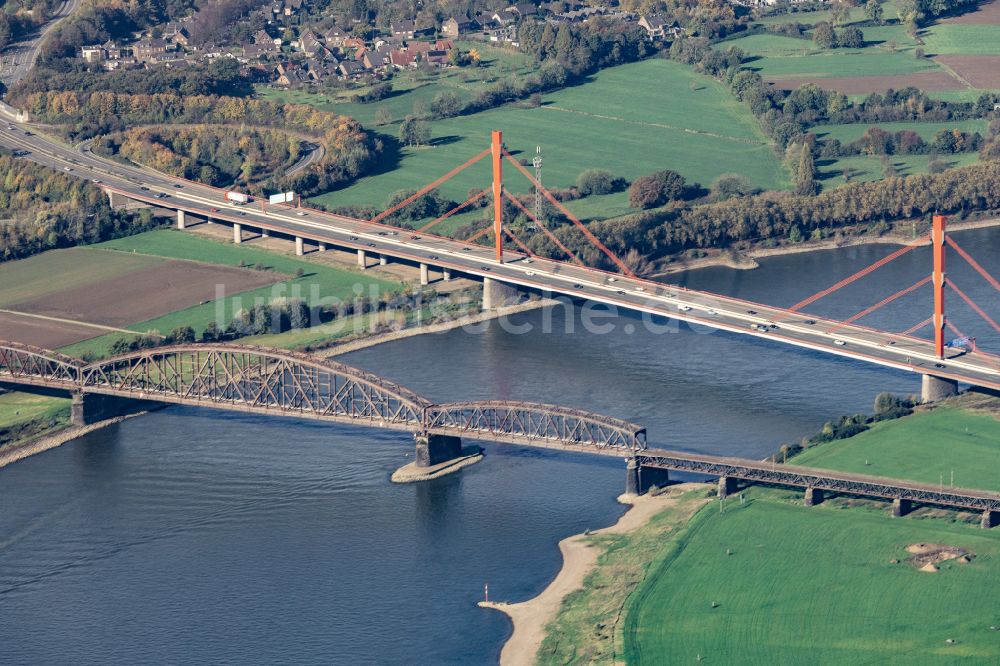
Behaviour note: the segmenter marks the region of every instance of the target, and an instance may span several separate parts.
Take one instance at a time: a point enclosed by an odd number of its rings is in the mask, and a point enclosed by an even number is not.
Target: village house
[[[337,70],[341,77],[350,79],[362,76],[366,71],[363,65],[356,61],[348,60],[344,60],[338,66]]]
[[[453,16],[442,23],[442,33],[447,36],[455,38],[476,31],[480,29],[480,25],[475,20],[464,17],[455,17]]]
[[[337,27],[332,27],[325,35],[325,41],[328,47],[338,48],[341,47],[345,39],[349,38],[349,33],[346,32]]]
[[[169,51],[173,51],[175,47],[161,38],[155,39],[150,38],[138,41],[133,46],[133,52],[136,60],[144,62],[151,62],[155,61],[157,57]]]
[[[81,57],[85,62],[93,64],[103,62],[105,59],[105,51],[102,45],[81,46]]]

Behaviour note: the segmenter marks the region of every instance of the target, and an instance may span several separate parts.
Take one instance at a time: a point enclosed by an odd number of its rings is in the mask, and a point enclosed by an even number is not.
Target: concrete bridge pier
[[[420,284],[423,286],[427,286],[429,283],[429,268],[427,264],[422,263],[419,265],[420,275]]]
[[[321,252],[325,252],[327,249],[327,244],[321,241],[318,245],[318,251]]]
[[[898,499],[893,500],[891,516],[896,517],[902,517],[908,514],[912,509],[911,501],[906,499],[896,498]]]
[[[72,396],[71,413],[71,424],[78,427],[88,425],[111,418],[140,412],[148,409],[151,403],[144,401],[105,395],[74,392]]]
[[[384,255],[379,255],[379,265],[382,266],[386,266],[388,262],[388,258]]]
[[[808,487],[805,490],[804,500],[805,506],[814,506],[821,503],[824,498],[824,491],[818,488]]]
[[[304,241],[302,237],[295,236],[295,252],[296,256],[304,256]]]
[[[177,217],[176,228],[183,231],[186,227],[186,213],[182,210],[177,210]]]
[[[921,392],[921,400],[926,403],[941,400],[958,394],[958,382],[955,380],[947,379],[927,374],[922,375]]]
[[[732,477],[720,476],[718,480],[718,495],[719,499],[728,497],[731,494],[736,491],[737,485],[737,479]]]
[[[643,466],[634,458],[627,459],[625,493],[627,495],[642,495],[649,491],[653,486],[662,487],[669,484],[669,470],[657,467]]]
[[[450,269],[445,268],[443,269],[442,270],[442,280],[445,281],[450,281],[452,278],[452,274],[450,270]]]
[[[262,228],[261,227],[260,232],[262,238],[268,238],[271,232],[267,229]]]
[[[510,285],[488,278],[483,278],[483,294],[482,309],[485,310],[497,309],[506,305],[516,302],[518,298],[518,290],[516,286]]]
[[[431,467],[461,456],[462,452],[462,441],[460,437],[435,434],[418,433],[414,436],[416,445],[415,458],[416,467]]]
[[[243,239],[242,236],[242,225],[236,222],[233,226],[233,240],[234,244],[241,244]]]
[[[357,251],[357,260],[358,266],[362,269],[367,269],[367,256],[365,250],[359,249]]]
[[[1000,520],[1000,512],[985,510],[982,515],[981,520],[981,527],[984,529],[989,529],[997,525]]]

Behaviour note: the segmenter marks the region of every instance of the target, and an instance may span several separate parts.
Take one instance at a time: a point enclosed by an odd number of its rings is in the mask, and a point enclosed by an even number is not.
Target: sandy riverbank
[[[146,411],[108,419],[90,425],[78,427],[71,426],[57,431],[44,434],[26,442],[8,447],[0,451],[0,468],[33,455],[55,448],[84,435],[147,413]]]
[[[563,539],[559,544],[564,563],[556,577],[540,595],[526,601],[512,604],[503,602],[479,602],[480,607],[495,609],[509,616],[513,624],[513,633],[503,648],[500,660],[501,666],[522,666],[534,663],[539,648],[546,634],[546,625],[555,618],[566,596],[583,587],[584,580],[594,567],[601,550],[587,540],[589,535],[629,533],[647,524],[654,515],[678,503],[680,495],[687,491],[704,487],[704,484],[687,483],[670,486],[670,492],[659,495],[621,496],[618,501],[630,505],[629,510],[612,526]]]
[[[724,267],[739,270],[749,270],[759,267],[757,259],[857,246],[882,244],[895,245],[906,245],[914,240],[911,234],[897,232],[885,234],[881,236],[862,236],[809,241],[776,247],[762,247],[753,249],[735,256],[727,252],[707,257],[679,261],[663,268],[650,277],[660,277],[710,267]],[[948,223],[948,232],[954,232],[1000,226],[1000,218]]]
[[[437,333],[477,324],[489,320],[509,315],[541,308],[557,302],[549,299],[537,299],[474,314],[448,321],[413,327],[381,334],[369,335],[315,352],[318,357],[329,358],[393,341],[426,334]]]

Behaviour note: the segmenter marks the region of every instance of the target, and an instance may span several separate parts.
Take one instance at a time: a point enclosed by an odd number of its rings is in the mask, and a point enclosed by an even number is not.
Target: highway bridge
[[[916,327],[904,332],[888,332],[865,327],[852,320],[838,321],[802,312],[815,298],[790,309],[662,284],[637,277],[603,246],[599,247],[615,261],[621,272],[612,273],[569,261],[557,261],[501,246],[505,236],[519,243],[500,218],[499,206],[494,227],[483,231],[493,233],[493,247],[380,224],[389,210],[370,220],[361,220],[294,205],[226,205],[223,190],[138,167],[126,165],[62,144],[11,118],[7,125],[0,125],[0,145],[27,153],[24,158],[94,182],[106,191],[113,206],[144,205],[175,211],[180,229],[196,218],[232,225],[234,242],[240,243],[248,230],[289,238],[300,255],[310,246],[320,249],[333,248],[355,252],[362,267],[373,261],[400,261],[419,266],[425,284],[433,271],[440,271],[445,279],[458,274],[485,281],[484,308],[497,306],[517,288],[602,303],[855,359],[922,375],[924,399],[933,399],[954,393],[959,382],[1000,390],[1000,357],[983,352],[944,348],[943,257],[946,243],[943,217],[935,229],[935,257],[942,261],[928,278],[876,305],[883,305],[925,283],[935,283],[935,312],[923,325],[931,325],[936,333],[934,342],[913,336]],[[494,189],[511,199],[502,182],[502,160],[524,169],[508,155],[499,132],[494,132],[491,146],[446,177],[489,155],[494,161]],[[895,252],[862,273],[867,274],[929,239],[922,239]],[[445,180],[443,176],[420,191],[425,193]],[[1000,328],[983,310],[979,310],[992,326]]]
[[[338,362],[290,351],[230,344],[177,345],[139,351],[91,363],[24,344],[0,341],[0,385],[68,391],[74,397],[73,416],[75,425],[83,425],[131,411],[147,401],[401,430],[414,433],[416,467],[432,468],[462,457],[462,438],[466,438],[624,458],[626,462],[626,493],[640,494],[669,482],[669,470],[719,477],[719,495],[723,498],[735,491],[737,481],[803,488],[807,505],[821,502],[824,492],[892,500],[894,516],[903,516],[915,503],[982,512],[981,525],[992,528],[1000,514],[1000,493],[940,486],[791,465],[648,448],[645,427],[621,419],[557,405],[512,401],[434,402],[390,380]]]

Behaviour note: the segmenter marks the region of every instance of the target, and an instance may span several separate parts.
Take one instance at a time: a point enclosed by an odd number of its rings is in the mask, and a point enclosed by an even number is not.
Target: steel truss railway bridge
[[[417,467],[433,468],[462,456],[462,438],[493,441],[625,458],[627,463],[626,492],[639,493],[668,481],[669,470],[719,476],[719,496],[731,494],[739,481],[805,488],[806,504],[818,503],[826,492],[890,499],[893,503],[893,515],[904,515],[914,502],[982,512],[982,526],[992,527],[1000,514],[1000,494],[966,489],[936,487],[903,481],[796,466],[648,448],[645,427],[623,420],[557,405],[510,401],[478,401],[436,403],[390,380],[344,364],[289,351],[228,344],[179,345],[140,351],[89,363],[48,350],[0,340],[0,384],[60,390],[73,394],[73,420],[77,426],[124,413],[148,401],[353,424],[414,432]]]

